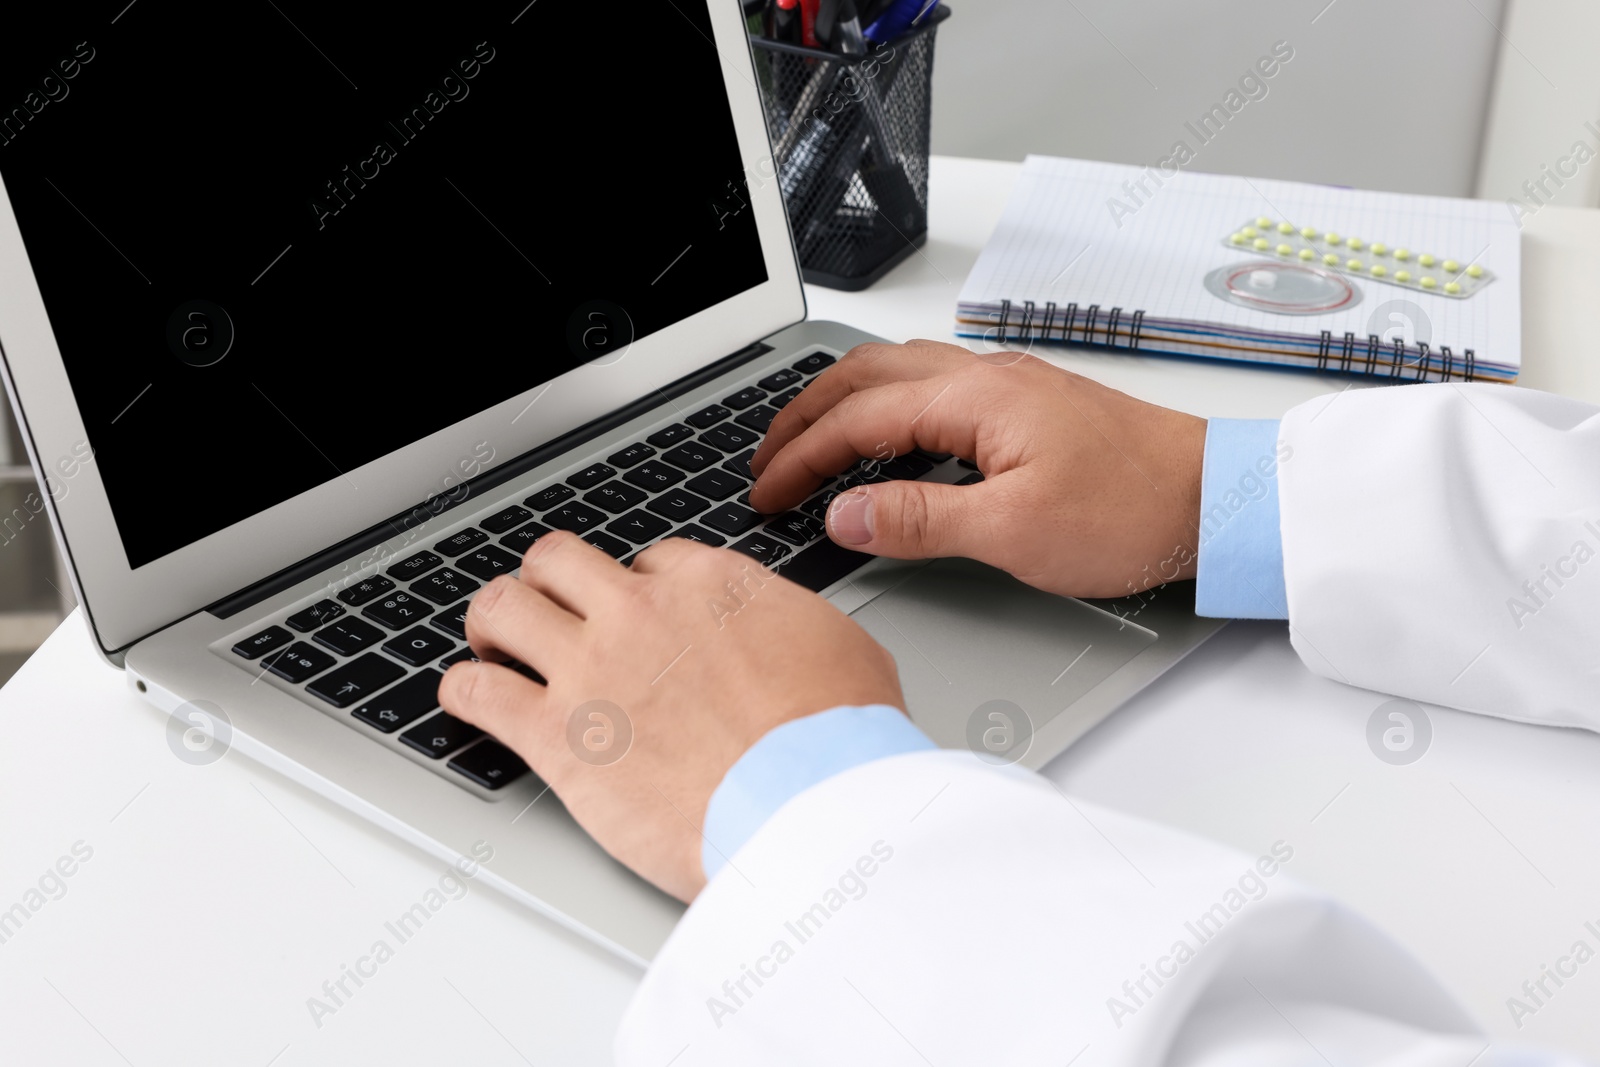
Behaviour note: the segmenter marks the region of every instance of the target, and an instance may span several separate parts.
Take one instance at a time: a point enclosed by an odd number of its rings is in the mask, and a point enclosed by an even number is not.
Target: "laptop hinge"
[[[229,618],[302,581],[324,571],[441,514],[481,498],[487,492],[679,396],[689,392],[740,365],[772,351],[772,346],[759,341],[677,380],[655,392],[516,457],[464,484],[464,492],[451,501],[439,495],[261,580],[208,606],[205,610],[220,618]]]

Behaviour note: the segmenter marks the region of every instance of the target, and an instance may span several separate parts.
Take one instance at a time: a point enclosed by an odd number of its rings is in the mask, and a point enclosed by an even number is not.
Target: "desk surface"
[[[475,887],[440,911],[317,1025],[306,1003],[385,935],[384,925],[439,884],[440,865],[329,803],[232,754],[205,768],[180,763],[166,747],[164,721],[93,655],[80,617],[73,616],[0,694],[0,912],[21,901],[61,857],[93,850],[0,947],[0,1028],[17,1062],[304,1065],[353,1062],[608,1063],[610,1037],[639,976],[630,967],[490,892]],[[1600,1058],[1600,974],[1585,969],[1517,1031],[1504,1002],[1581,937],[1586,919],[1600,925],[1600,737],[1430,709],[1434,740],[1425,758],[1409,766],[1388,766],[1367,749],[1365,722],[1383,698],[1308,675],[1277,624],[1233,624],[1046,769],[1074,792],[1256,852],[1280,838],[1295,847],[1292,872],[1353,902],[1439,973],[1499,1038],[1552,1044]],[[954,296],[1002,208],[1017,165],[935,159],[929,244],[867,294],[808,291],[812,317],[842,319],[889,337],[949,337]],[[1600,369],[1576,357],[1593,334],[1600,266],[1600,213],[1545,209],[1525,232],[1526,383],[1600,400]],[[1151,400],[1206,414],[1265,417],[1345,383],[1297,373],[1063,351],[1059,362]]]

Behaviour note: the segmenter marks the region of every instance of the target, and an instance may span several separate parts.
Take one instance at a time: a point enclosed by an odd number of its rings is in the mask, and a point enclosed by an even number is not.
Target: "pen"
[[[864,36],[874,43],[883,43],[894,40],[916,26],[937,6],[938,0],[892,0],[875,20],[869,22]]]
[[[788,43],[798,43],[799,16],[800,0],[774,0],[770,15],[768,35],[772,40]]]
[[[800,0],[801,22],[801,43],[808,47],[818,47],[820,43],[816,35],[815,28],[819,4],[819,0]]]

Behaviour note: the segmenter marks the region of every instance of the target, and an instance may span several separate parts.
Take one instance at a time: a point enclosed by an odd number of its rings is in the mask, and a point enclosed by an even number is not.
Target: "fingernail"
[[[873,504],[871,494],[863,490],[844,493],[831,504],[829,511],[829,528],[835,540],[843,544],[857,546],[869,543],[873,538]]]

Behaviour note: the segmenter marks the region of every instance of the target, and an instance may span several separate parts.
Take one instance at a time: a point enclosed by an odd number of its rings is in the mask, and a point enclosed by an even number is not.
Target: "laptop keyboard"
[[[865,461],[826,484],[797,509],[769,518],[748,507],[749,459],[779,410],[835,359],[816,352],[633,442],[476,522],[396,561],[238,640],[229,650],[243,668],[274,676],[315,706],[348,713],[360,727],[397,740],[400,747],[457,782],[493,792],[529,773],[528,766],[505,746],[438,708],[437,687],[449,665],[474,657],[465,642],[465,618],[471,596],[495,576],[517,572],[527,548],[552,529],[568,530],[627,565],[641,549],[666,537],[682,537],[742,553],[819,592],[871,558],[838,547],[824,536],[824,516],[832,497],[860,483],[920,478],[949,457],[912,453],[883,462]],[[511,664],[534,680],[544,681],[532,668]]]

